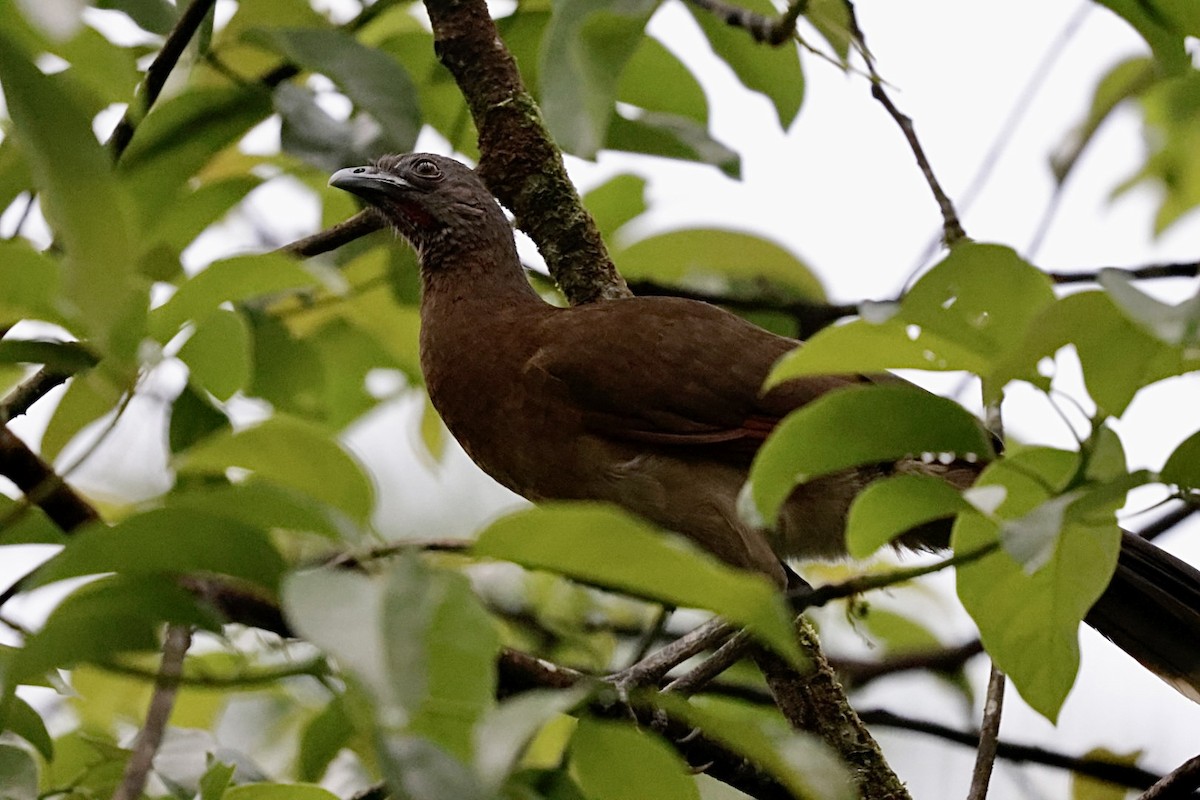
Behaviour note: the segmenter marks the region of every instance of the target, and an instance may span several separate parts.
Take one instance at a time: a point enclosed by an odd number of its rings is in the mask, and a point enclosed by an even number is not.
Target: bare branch
[[[39,400],[55,388],[63,383],[71,376],[66,373],[57,372],[43,367],[32,376],[16,386],[0,401],[0,424],[5,424],[9,421],[24,414]]]
[[[999,730],[1002,713],[1005,684],[1005,675],[993,665],[990,672],[977,753],[967,800],[986,800],[991,777],[997,756],[999,740]]]
[[[140,91],[140,108],[135,109],[135,104],[131,103],[110,137],[108,144],[114,160],[118,160],[131,141],[139,120],[148,112],[157,99],[170,74],[203,21],[215,4],[216,0],[192,0],[167,36],[162,47],[149,66]]]
[[[720,619],[714,619],[651,654],[646,658],[615,675],[610,679],[623,689],[628,690],[641,686],[656,684],[672,669],[688,659],[722,643],[735,634],[735,629]]]
[[[743,629],[724,643],[707,659],[691,671],[669,683],[662,691],[689,695],[698,691],[735,664],[747,654],[751,641],[749,636]]]
[[[692,4],[714,15],[730,26],[744,29],[757,42],[777,47],[791,39],[795,33],[798,19],[807,10],[808,0],[793,0],[785,11],[776,17],[771,17],[719,0],[690,0]]]
[[[0,475],[7,477],[23,492],[31,503],[40,507],[64,532],[70,532],[84,524],[101,519],[96,510],[79,495],[18,437],[5,426],[0,426]]]
[[[1186,762],[1168,775],[1158,781],[1140,796],[1138,800],[1169,800],[1173,798],[1190,797],[1195,790],[1200,789],[1200,756],[1196,756]]]
[[[1049,277],[1057,284],[1068,284],[1094,282],[1098,281],[1100,272],[1107,270],[1116,270],[1122,272],[1131,279],[1155,279],[1181,277],[1190,278],[1200,275],[1200,261],[1151,264],[1139,267],[1102,267],[1083,272],[1048,272]]]
[[[331,251],[369,234],[382,229],[385,225],[383,218],[371,209],[364,209],[348,219],[329,228],[278,248],[277,252],[301,258],[307,258]]]
[[[170,625],[167,630],[157,681],[151,697],[146,719],[126,766],[121,782],[111,800],[135,800],[141,796],[155,756],[162,741],[174,704],[184,659],[191,642],[191,629],[183,625]]]

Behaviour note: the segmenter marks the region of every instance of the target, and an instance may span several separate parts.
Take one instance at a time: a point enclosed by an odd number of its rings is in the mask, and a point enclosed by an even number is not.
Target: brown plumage
[[[341,169],[330,182],[374,204],[419,252],[423,284],[421,362],[431,400],[456,439],[481,468],[500,483],[531,500],[582,499],[609,501],[688,537],[732,565],[761,571],[783,586],[787,577],[780,558],[835,556],[844,553],[844,520],[853,497],[870,482],[895,470],[938,474],[962,488],[973,482],[979,468],[964,463],[945,466],[914,461],[858,468],[804,483],[790,496],[772,530],[753,527],[738,515],[737,500],[756,449],[786,414],[833,389],[860,383],[900,380],[891,376],[836,375],[791,380],[762,395],[760,388],[773,363],[797,343],[762,330],[717,307],[690,300],[648,297],[603,301],[567,309],[544,303],[527,282],[506,216],[476,175],[457,161],[425,153],[382,158],[375,166]],[[1113,584],[1087,620],[1152,669],[1177,684],[1200,685],[1200,654],[1192,645],[1200,640],[1200,573],[1146,542],[1127,543]],[[906,541],[922,546],[945,547],[947,526],[931,524]]]

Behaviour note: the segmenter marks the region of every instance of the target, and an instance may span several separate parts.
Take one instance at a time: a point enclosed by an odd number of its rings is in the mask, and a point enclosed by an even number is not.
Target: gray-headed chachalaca
[[[538,296],[527,281],[506,216],[475,172],[456,161],[427,153],[383,157],[376,165],[340,169],[329,182],[373,204],[419,252],[422,280],[420,357],[431,401],[454,436],[483,471],[528,500],[577,499],[609,501],[692,539],[730,564],[763,572],[782,586],[787,580],[780,558],[834,556],[842,553],[846,513],[855,494],[874,479],[897,471],[932,472],[963,488],[973,481],[980,468],[963,462],[945,466],[918,461],[861,467],[801,484],[791,495],[772,530],[753,527],[738,515],[738,498],[755,451],[783,416],[826,392],[856,383],[900,380],[889,376],[836,375],[794,379],[761,395],[764,378],[777,359],[797,343],[771,334],[715,306],[685,299],[647,297],[602,301],[571,308],[552,307]],[[1126,533],[1115,577],[1086,620],[1149,668],[1195,699],[1200,699],[1200,572],[1139,538]],[[931,525],[914,532],[907,541],[924,546],[945,547],[948,525]]]

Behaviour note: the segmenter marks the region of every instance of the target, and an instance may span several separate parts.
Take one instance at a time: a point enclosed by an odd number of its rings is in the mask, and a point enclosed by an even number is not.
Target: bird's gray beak
[[[395,175],[372,166],[347,167],[339,170],[332,175],[329,181],[330,186],[344,190],[368,199],[373,196],[384,195],[393,195],[413,188],[412,184]]]

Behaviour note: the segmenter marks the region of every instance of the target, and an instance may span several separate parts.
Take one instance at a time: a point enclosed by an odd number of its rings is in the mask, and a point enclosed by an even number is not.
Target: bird
[[[874,480],[897,473],[937,475],[959,489],[971,486],[983,466],[963,460],[930,463],[918,457],[887,464],[865,465],[799,484],[772,525],[755,524],[739,513],[739,498],[755,453],[785,415],[830,392],[856,385],[904,382],[894,375],[806,375],[760,391],[775,361],[798,346],[797,341],[771,333],[717,306],[695,300],[661,296],[606,299],[568,308],[548,304],[529,284],[506,213],[474,170],[454,159],[426,153],[384,155],[373,164],[339,169],[328,182],[374,207],[417,252],[421,272],[420,362],[430,400],[454,438],[486,474],[529,501],[584,500],[612,503],[664,529],[681,534],[730,565],[762,574],[784,590],[794,578],[785,560],[844,557],[846,516],[856,495]],[[1200,572],[1145,540],[1125,532],[1114,578],[1085,620],[1160,677],[1197,702],[1200,697]],[[951,524],[945,519],[907,532],[900,543],[919,548],[946,548]]]

